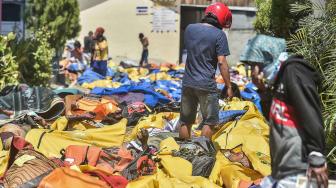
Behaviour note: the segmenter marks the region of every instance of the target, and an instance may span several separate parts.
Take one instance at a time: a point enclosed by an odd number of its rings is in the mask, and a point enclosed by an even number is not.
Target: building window
[[[2,6],[2,21],[16,22],[21,21],[21,6],[19,4],[11,3],[3,3]]]

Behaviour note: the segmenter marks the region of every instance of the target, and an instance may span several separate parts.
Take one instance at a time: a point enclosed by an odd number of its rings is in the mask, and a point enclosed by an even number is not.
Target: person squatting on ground
[[[261,187],[274,187],[279,188],[296,187],[297,178],[308,175],[308,179],[316,178],[319,187],[328,187],[328,176],[326,158],[324,154],[325,150],[325,139],[321,109],[320,98],[317,89],[321,82],[319,74],[316,71],[302,56],[297,55],[293,55],[280,64],[280,68],[276,70],[274,84],[270,86],[266,87],[263,81],[263,74],[257,65],[252,74],[254,84],[259,88],[259,94],[272,92],[273,101],[270,110],[269,120],[270,126],[270,145],[272,164],[272,175],[262,181]]]
[[[198,104],[200,104],[200,108],[203,119],[202,124],[202,136],[211,137],[213,133],[213,127],[218,123],[219,119],[218,115],[219,111],[219,105],[215,75],[218,64],[220,72],[223,77],[227,90],[227,96],[232,98],[232,89],[230,79],[229,69],[226,58],[230,53],[226,35],[222,29],[231,27],[232,19],[232,14],[226,5],[222,3],[216,3],[207,7],[202,23],[192,24],[188,25],[185,31],[184,44],[187,51],[187,59],[185,69],[185,73],[182,82],[183,82],[181,103],[180,122],[181,124],[179,132],[180,139],[189,139],[191,136],[191,126],[195,121]]]
[[[89,58],[85,56],[81,47],[81,43],[78,41],[74,41],[76,42],[68,42],[64,51],[63,56],[64,59],[59,62],[62,71],[64,71],[65,76],[68,77],[71,82],[70,86],[74,86],[77,82],[78,77],[85,69],[87,62],[88,64]]]
[[[140,33],[139,35],[139,39],[141,43],[143,48],[140,63],[139,61],[139,66],[142,67],[148,65],[148,59],[149,53],[148,49],[149,43],[147,36],[146,38],[143,33]]]
[[[95,32],[94,39],[94,43],[92,51],[92,59],[91,66],[94,72],[96,72],[102,75],[102,76],[106,76],[107,71],[108,51],[108,46],[107,41],[104,35],[103,35],[105,30],[101,27],[98,27]]]

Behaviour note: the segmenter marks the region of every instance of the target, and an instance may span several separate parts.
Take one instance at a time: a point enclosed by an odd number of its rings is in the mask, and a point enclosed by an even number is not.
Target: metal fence
[[[254,0],[181,0],[181,4],[194,5],[208,5],[214,2],[222,2],[229,6],[233,6],[250,7],[255,7]]]

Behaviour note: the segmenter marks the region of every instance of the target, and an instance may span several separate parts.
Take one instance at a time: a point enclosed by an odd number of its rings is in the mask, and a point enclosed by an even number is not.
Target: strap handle
[[[48,131],[44,131],[41,135],[38,142],[37,148],[38,150],[41,144],[42,140],[42,139],[45,135],[46,133],[50,133],[54,131],[55,130],[52,130]]]
[[[79,165],[83,165],[88,164],[88,154],[90,146],[87,146],[86,149],[84,161]]]

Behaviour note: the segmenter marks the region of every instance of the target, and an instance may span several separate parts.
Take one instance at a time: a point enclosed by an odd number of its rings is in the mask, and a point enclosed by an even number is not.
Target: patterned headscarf
[[[253,62],[262,67],[277,62],[278,58],[281,53],[286,51],[286,42],[285,40],[281,38],[277,38],[265,35],[263,35],[259,34],[249,40],[243,52],[240,57],[240,61],[246,63]]]

